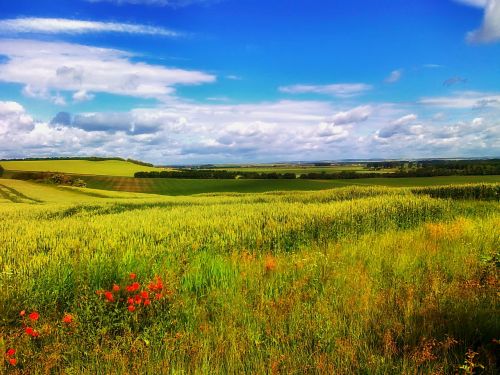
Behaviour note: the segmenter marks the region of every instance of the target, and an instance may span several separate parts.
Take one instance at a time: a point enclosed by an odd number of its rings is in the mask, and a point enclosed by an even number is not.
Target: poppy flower
[[[33,321],[37,321],[39,318],[39,313],[37,312],[31,312],[33,313],[29,314],[29,319]]]
[[[129,305],[128,307],[128,311],[133,312],[134,312],[136,308],[135,307],[134,305]]]
[[[146,291],[142,291],[140,294],[142,298],[147,299],[149,297],[149,293]]]
[[[155,295],[155,299],[160,300],[162,297],[162,295],[158,293],[158,294]]]
[[[136,274],[134,273],[130,273],[130,275],[129,276],[131,280],[132,280],[136,278]]]
[[[26,312],[27,311],[24,310],[20,311],[19,315],[22,317],[24,317],[26,313]]]
[[[141,285],[137,282],[134,282],[134,283],[126,287],[126,290],[129,292],[134,292],[138,290],[139,290],[140,286]]]
[[[35,338],[35,337],[39,337],[39,332],[37,330],[33,330],[33,333],[30,335]]]
[[[144,306],[149,306],[151,303],[152,302],[148,299],[147,298],[144,302]]]
[[[69,324],[73,322],[73,316],[70,314],[65,314],[62,320],[64,323]]]
[[[10,358],[9,360],[9,364],[13,366],[16,366],[17,364],[17,360],[14,358]]]
[[[15,355],[16,351],[15,349],[11,348],[7,350],[6,355],[9,357],[11,357]]]
[[[112,290],[116,292],[118,292],[120,290],[120,286],[116,284],[114,284]]]
[[[31,336],[32,334],[33,336],[34,331],[35,330],[31,327],[26,327],[25,332],[27,334]]]
[[[107,291],[104,294],[105,298],[107,301],[108,302],[113,302],[114,300],[113,294],[111,292]]]
[[[130,305],[134,303],[134,299],[132,298],[128,298],[128,300],[127,301],[129,305]]]

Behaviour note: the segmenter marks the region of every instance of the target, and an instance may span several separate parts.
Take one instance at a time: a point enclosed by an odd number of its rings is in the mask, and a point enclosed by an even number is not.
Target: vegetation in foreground
[[[4,199],[0,206],[0,243],[4,246],[0,262],[0,349],[5,353],[2,365],[6,373],[234,373],[497,373],[499,326],[498,315],[498,269],[500,241],[499,184],[412,189],[394,189],[378,187],[354,187],[327,191],[185,197],[149,197],[138,194],[110,193],[74,188],[59,188],[20,181],[0,180]],[[483,200],[463,200],[474,196]]]

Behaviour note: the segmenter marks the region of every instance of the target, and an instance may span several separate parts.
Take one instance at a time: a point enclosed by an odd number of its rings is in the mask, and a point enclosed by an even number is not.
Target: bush
[[[0,164],[0,177],[2,177],[4,170],[4,169]]]

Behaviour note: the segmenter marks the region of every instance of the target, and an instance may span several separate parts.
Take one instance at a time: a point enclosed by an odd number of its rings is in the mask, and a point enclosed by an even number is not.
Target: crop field
[[[449,184],[478,183],[500,183],[500,176],[457,176],[435,177],[391,178],[350,179],[328,180],[255,180],[246,179],[234,180],[230,179],[224,180],[154,178],[156,179],[97,176],[82,176],[88,187],[98,189],[146,193],[166,195],[186,195],[221,192],[260,193],[271,191],[293,191],[300,190],[305,191],[322,190],[356,185],[365,186],[371,186],[375,185],[396,187],[423,186],[429,186]]]
[[[218,166],[212,169],[220,169],[232,171],[257,172],[258,173],[270,173],[274,172],[279,173],[294,173],[298,175],[308,173],[336,173],[344,171],[363,173],[386,173],[393,172],[397,169],[388,169],[374,170],[366,168],[364,165],[351,165],[348,164],[344,165],[320,166],[305,165],[303,166],[295,165],[267,165],[245,166]]]
[[[498,373],[499,304],[500,190],[499,183],[414,187],[351,186],[328,190],[240,194],[222,193],[176,197],[55,186],[0,179],[0,349],[6,354],[0,372],[16,374],[142,374],[179,373],[331,374]]]
[[[78,174],[99,175],[114,176],[133,176],[135,172],[142,171],[160,171],[163,169],[139,165],[127,161],[117,160],[94,161],[84,160],[48,160],[26,161],[0,161],[0,165],[6,170],[15,171],[32,171],[47,172],[45,171]]]

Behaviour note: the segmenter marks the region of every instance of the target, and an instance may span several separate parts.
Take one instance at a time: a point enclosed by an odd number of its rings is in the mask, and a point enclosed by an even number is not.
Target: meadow
[[[323,374],[497,373],[500,324],[498,317],[498,275],[500,239],[500,187],[499,183],[411,187],[351,186],[327,190],[256,193],[213,193],[190,196],[167,196],[54,186],[5,179],[0,181],[0,348],[5,354],[0,369],[11,374],[54,374],[266,373]]]

